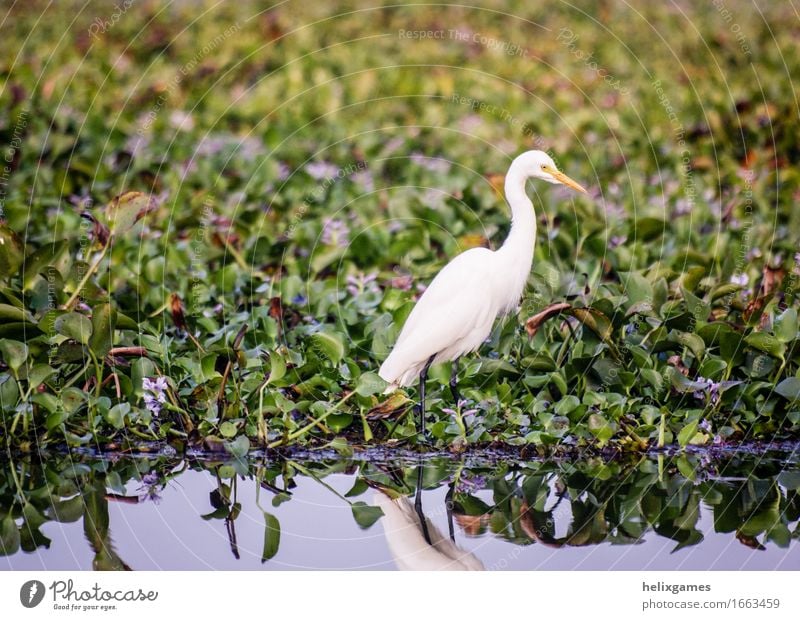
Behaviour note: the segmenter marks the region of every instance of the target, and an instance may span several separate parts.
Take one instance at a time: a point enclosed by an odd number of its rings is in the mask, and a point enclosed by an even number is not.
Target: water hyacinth
[[[360,186],[363,191],[370,192],[375,190],[374,178],[370,170],[362,170],[351,175],[351,180],[355,183]]]
[[[461,494],[472,494],[487,487],[487,480],[485,476],[472,474],[468,475],[462,473],[457,479],[455,487],[455,492]]]
[[[730,281],[733,284],[742,286],[746,286],[749,282],[749,278],[747,274],[741,273],[743,274],[735,274],[731,276]]]
[[[162,376],[153,379],[145,377],[143,380],[142,387],[146,392],[143,397],[146,407],[153,416],[157,416],[161,413],[162,406],[166,401],[166,390],[168,386],[166,378]]]
[[[142,485],[137,489],[140,493],[139,497],[140,501],[151,501],[157,504],[160,502],[161,498],[159,485],[160,477],[157,472],[153,471],[143,475],[141,479]]]
[[[463,417],[474,415],[479,411],[475,408],[469,409],[462,409],[467,405],[468,401],[462,399],[457,403],[458,411],[452,408],[443,408],[442,411],[454,417],[458,416],[460,410],[460,415]]]
[[[328,245],[332,245],[340,247],[346,247],[349,242],[349,234],[350,230],[346,222],[337,218],[326,218],[323,223],[323,227],[320,238],[323,244]]]
[[[278,162],[277,167],[277,179],[280,181],[284,181],[289,178],[291,173],[291,169],[289,165],[284,162]]]
[[[410,158],[413,163],[429,171],[440,174],[447,173],[450,169],[450,163],[443,159],[433,157],[429,157],[419,152],[416,152],[411,154]]]
[[[377,277],[377,272],[372,272],[368,274],[361,273],[354,275],[349,275],[346,280],[347,284],[346,289],[351,296],[356,297],[364,293],[368,292],[372,293],[380,291],[376,281]]]
[[[307,174],[314,180],[319,181],[326,179],[331,179],[336,177],[340,169],[335,165],[326,161],[321,161],[319,162],[312,162],[306,165],[304,169]]]
[[[699,400],[703,400],[707,397],[712,404],[716,404],[719,399],[720,389],[722,384],[707,378],[700,377],[696,380],[700,383],[704,384],[702,388],[694,392],[694,397]]]

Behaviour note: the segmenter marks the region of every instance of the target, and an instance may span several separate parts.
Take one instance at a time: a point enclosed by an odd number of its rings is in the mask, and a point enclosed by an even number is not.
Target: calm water
[[[44,464],[37,458],[0,462],[0,568],[15,570],[64,569],[380,569],[563,570],[714,569],[800,570],[800,467],[793,455],[754,456],[718,453],[648,458],[623,464],[600,461],[514,463],[502,460],[434,458],[360,461],[327,455],[298,461],[218,461],[168,456],[94,458],[52,454]]]

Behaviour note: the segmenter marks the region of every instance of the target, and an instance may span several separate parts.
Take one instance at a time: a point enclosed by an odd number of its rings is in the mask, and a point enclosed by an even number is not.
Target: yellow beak
[[[584,193],[589,193],[582,186],[572,179],[563,173],[557,170],[548,170],[553,177],[554,178],[561,183],[579,192]]]

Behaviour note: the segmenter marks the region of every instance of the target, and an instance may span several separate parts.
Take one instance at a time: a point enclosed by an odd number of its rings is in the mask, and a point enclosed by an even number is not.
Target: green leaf
[[[384,514],[380,507],[372,506],[368,505],[364,502],[358,501],[360,502],[355,502],[351,505],[353,516],[356,522],[362,529],[366,529],[370,527]]]
[[[77,388],[73,387],[69,387],[64,389],[60,394],[61,405],[64,410],[71,414],[79,410],[88,399],[88,394]]]
[[[23,288],[28,291],[36,281],[36,277],[44,271],[45,267],[53,265],[59,261],[62,255],[67,248],[67,242],[64,240],[59,240],[54,243],[43,246],[24,259]]]
[[[94,307],[92,311],[92,334],[88,343],[89,347],[99,359],[103,359],[111,348],[112,344],[113,327],[112,322],[112,309],[110,303],[103,303]]]
[[[606,341],[610,339],[612,332],[612,325],[607,316],[598,310],[591,308],[570,308],[567,312],[572,315],[601,338],[602,340]]]
[[[264,512],[265,522],[265,527],[264,542],[261,561],[263,563],[273,558],[278,553],[280,542],[280,524],[278,519],[270,513]]]
[[[3,359],[16,374],[25,362],[29,354],[27,345],[21,342],[7,339],[2,339],[0,342],[0,353]]]
[[[687,304],[687,308],[692,316],[699,322],[704,322],[708,319],[711,310],[710,305],[705,302],[686,289],[682,289],[682,295]]]
[[[233,456],[239,458],[246,456],[248,454],[250,447],[250,441],[245,435],[241,435],[235,439],[224,444],[226,450]]]
[[[702,338],[695,333],[685,332],[676,332],[678,331],[672,333],[670,339],[673,340],[686,347],[691,351],[695,358],[700,359],[705,352],[705,344]]]
[[[0,556],[10,556],[17,552],[20,546],[20,533],[14,520],[10,514],[0,521]]]
[[[696,420],[685,425],[678,434],[678,442],[681,447],[686,447],[694,437],[697,432],[698,426],[698,421]]]
[[[554,410],[557,415],[565,416],[575,410],[580,404],[580,399],[574,395],[567,395],[560,400],[555,406]]]
[[[45,421],[45,428],[49,431],[51,431],[59,426],[68,420],[71,414],[62,408],[57,408],[48,415]]]
[[[49,517],[58,522],[64,523],[75,522],[83,516],[84,510],[84,498],[81,494],[69,499],[52,501],[47,511]]]
[[[35,364],[32,369],[28,373],[28,380],[30,387],[35,388],[42,384],[51,376],[57,372],[54,368],[46,364]]]
[[[92,322],[85,316],[76,312],[71,312],[57,317],[54,323],[54,327],[56,332],[82,344],[88,344],[92,334]]]
[[[774,332],[779,341],[784,343],[788,343],[796,339],[798,335],[798,314],[796,308],[787,308],[780,316],[776,318],[774,325]]]
[[[787,399],[793,401],[800,399],[800,378],[794,377],[789,377],[780,382],[775,388],[775,392]]]
[[[0,274],[4,277],[15,275],[24,259],[25,252],[23,243],[15,231],[14,231],[4,223],[0,223]]]
[[[154,205],[149,196],[140,192],[128,192],[116,197],[106,206],[106,218],[108,227],[111,233],[116,235],[124,233],[131,229],[139,218],[152,209]]]
[[[386,388],[388,384],[374,372],[366,372],[359,377],[356,384],[355,391],[361,396],[369,396],[383,392]]]
[[[3,375],[0,375],[0,411],[12,411],[17,405],[19,398],[19,390],[17,381],[8,373],[4,373]]]
[[[604,443],[610,439],[613,435],[614,430],[609,424],[605,417],[596,413],[594,413],[589,416],[588,423],[588,427],[591,433],[600,441]]]
[[[641,217],[636,219],[632,228],[633,235],[637,241],[642,242],[650,241],[659,237],[663,234],[666,228],[666,222],[660,218],[650,217]]]
[[[270,355],[270,373],[267,384],[271,384],[283,378],[286,374],[287,367],[286,362],[281,354],[274,350]]]
[[[786,349],[786,345],[773,335],[765,332],[753,332],[745,338],[745,342],[752,347],[782,360]]]
[[[642,275],[636,272],[632,272],[621,276],[623,284],[623,292],[627,297],[631,306],[637,303],[645,301],[652,303],[653,297],[653,288],[651,283]]]
[[[22,308],[4,303],[0,303],[0,319],[3,319],[7,321],[15,321],[35,323],[32,315]]]
[[[236,436],[238,430],[235,424],[229,421],[224,421],[220,426],[219,430],[221,435],[226,438],[231,438]]]
[[[339,363],[343,358],[345,354],[345,348],[344,341],[341,335],[337,333],[317,332],[310,337],[311,348],[319,354],[327,358],[335,365]]]
[[[103,414],[104,419],[112,426],[118,430],[124,427],[124,417],[129,414],[132,406],[126,402],[116,404]]]

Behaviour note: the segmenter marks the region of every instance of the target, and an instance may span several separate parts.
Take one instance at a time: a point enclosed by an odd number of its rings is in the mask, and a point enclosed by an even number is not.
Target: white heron
[[[391,499],[382,492],[377,491],[373,503],[380,508],[384,514],[382,522],[388,546],[397,566],[401,570],[438,570],[457,571],[468,570],[472,571],[485,570],[480,560],[473,554],[462,549],[451,540],[447,539],[420,510],[415,509],[408,498],[402,497]]]
[[[410,313],[390,354],[379,369],[379,376],[389,384],[387,391],[410,385],[419,377],[419,431],[425,437],[425,386],[428,370],[433,363],[454,361],[450,385],[454,399],[459,400],[457,385],[458,358],[477,349],[487,338],[497,317],[510,311],[518,305],[532,265],[537,227],[533,205],[526,193],[527,179],[540,179],[553,184],[563,184],[577,191],[587,193],[583,187],[560,171],[547,153],[532,149],[513,159],[505,178],[504,190],[512,215],[511,231],[503,244],[496,252],[485,248],[473,248],[458,255],[438,273]]]

